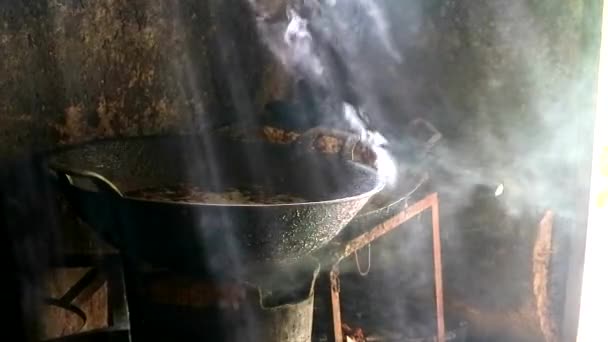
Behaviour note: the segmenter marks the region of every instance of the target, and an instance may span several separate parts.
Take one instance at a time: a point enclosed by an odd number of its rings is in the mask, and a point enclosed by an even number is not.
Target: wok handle
[[[424,119],[420,118],[416,118],[408,124],[409,127],[414,128],[421,125],[425,127],[431,134],[429,138],[425,143],[426,151],[431,150],[438,141],[442,139],[442,133],[433,125],[428,121]]]
[[[110,181],[101,175],[97,173],[92,171],[78,170],[62,170],[54,169],[59,179],[60,183],[66,183],[72,186],[75,186],[73,181],[75,178],[79,178],[86,179],[95,185],[98,191],[108,193],[119,196],[119,197],[123,197],[122,192]]]

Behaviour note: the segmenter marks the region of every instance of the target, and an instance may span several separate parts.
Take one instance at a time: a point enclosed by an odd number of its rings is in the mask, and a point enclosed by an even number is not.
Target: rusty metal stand
[[[117,253],[102,256],[78,255],[68,255],[63,263],[56,266],[67,267],[91,267],[61,298],[50,298],[46,300],[46,304],[60,307],[73,312],[82,318],[85,324],[87,318],[85,313],[79,307],[90,299],[105,283],[108,287],[107,297],[108,315],[108,327],[45,340],[47,342],[118,341],[131,342],[129,317],[122,258]]]
[[[339,263],[352,254],[377,239],[390,232],[412,218],[417,216],[427,209],[431,209],[432,219],[433,253],[437,330],[437,342],[445,342],[445,330],[441,250],[441,243],[439,219],[439,202],[437,193],[432,193],[412,205],[406,206],[403,211],[368,231],[347,242],[340,245],[339,252],[335,254],[332,260],[333,264],[329,271],[329,280],[330,284],[334,339],[337,342],[343,342],[340,304]]]

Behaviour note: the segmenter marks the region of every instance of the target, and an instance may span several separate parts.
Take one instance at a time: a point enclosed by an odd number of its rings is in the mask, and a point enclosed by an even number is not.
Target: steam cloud
[[[377,110],[378,94],[372,90],[371,78],[367,76],[372,70],[363,64],[369,61],[361,58],[361,51],[364,47],[364,42],[372,37],[380,43],[380,48],[373,51],[382,51],[385,57],[398,63],[402,60],[390,37],[389,25],[380,6],[373,0],[336,0],[330,1],[305,0],[287,2],[285,20],[270,23],[262,14],[258,26],[265,43],[297,81],[301,81],[310,93],[322,114],[332,118],[356,133],[373,147],[378,155],[377,166],[382,175],[392,184],[396,180],[397,169],[394,160],[385,147],[388,141],[369,120],[376,115],[368,115],[367,112]],[[257,13],[263,13],[260,1],[249,0]]]
[[[482,5],[445,1],[437,12],[439,19],[424,15],[422,1],[409,1],[396,5],[389,2],[369,0],[295,0],[287,2],[283,20],[271,20],[261,15],[257,25],[261,37],[274,54],[297,79],[303,79],[319,91],[313,96],[323,103],[323,111],[329,116],[340,112],[339,120],[365,139],[379,138],[375,145],[381,147],[407,144],[393,126],[402,126],[406,115],[422,116],[443,127],[451,138],[450,143],[435,150],[434,166],[447,176],[439,181],[441,191],[455,198],[468,198],[479,184],[493,193],[501,186],[500,197],[513,215],[529,208],[551,208],[563,216],[574,217],[576,188],[586,182],[578,170],[585,160],[584,127],[576,112],[587,113],[590,101],[580,99],[589,97],[593,73],[575,74],[577,67],[565,63],[582,61],[564,54],[578,38],[571,31],[558,36],[543,24],[547,19],[534,12],[526,1],[504,2],[493,1]],[[259,14],[264,0],[249,0]],[[452,83],[456,80],[462,84],[459,90]]]

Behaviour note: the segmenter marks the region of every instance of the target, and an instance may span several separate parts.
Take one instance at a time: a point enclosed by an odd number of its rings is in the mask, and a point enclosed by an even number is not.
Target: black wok
[[[371,196],[381,190],[383,183],[373,169],[337,157],[319,154],[293,145],[281,145],[264,142],[245,142],[218,135],[164,136],[115,139],[89,143],[54,152],[49,158],[49,164],[67,198],[81,218],[127,255],[155,266],[191,272],[210,271],[237,271],[241,265],[263,265],[297,260],[322,246],[338,234],[366,203]],[[272,192],[290,194],[307,200],[301,203],[281,204],[218,204],[177,202],[131,197],[131,192],[146,188],[173,185],[177,183],[193,184],[211,191],[257,186]]]

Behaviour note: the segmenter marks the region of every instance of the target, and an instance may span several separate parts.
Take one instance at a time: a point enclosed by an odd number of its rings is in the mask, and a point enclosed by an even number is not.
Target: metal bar
[[[130,326],[128,305],[126,295],[126,291],[122,260],[119,256],[111,259],[109,263],[106,266],[106,272],[108,280],[107,305],[108,313],[108,325],[115,328],[121,328],[128,329]]]
[[[74,313],[82,319],[82,324],[78,330],[83,328],[87,321],[87,314],[79,307],[88,301],[103,285],[106,281],[97,267],[92,267],[72,286],[71,286],[60,299],[49,298],[45,300],[46,304],[59,307]]]
[[[342,342],[343,338],[341,318],[341,313],[339,293],[340,292],[339,273],[339,267],[336,263],[332,268],[329,275],[330,281],[331,299],[332,311],[333,325],[334,337],[334,341]]]
[[[433,203],[437,201],[437,194],[433,193],[418,201],[412,205],[407,207],[398,214],[378,225],[369,231],[352,240],[345,245],[344,252],[338,256],[336,263],[349,256],[353,253],[407,221],[416,216],[425,210],[432,207]]]
[[[104,278],[96,267],[93,267],[84,274],[59,300],[64,303],[69,304],[81,305],[87,301],[98,289],[102,287],[105,282]]]
[[[51,304],[56,305],[60,305],[66,308],[82,305],[105,284],[108,284],[107,300],[108,310],[108,326],[117,331],[124,329],[129,329],[129,315],[124,282],[124,274],[122,268],[122,258],[116,254],[108,254],[102,257],[100,256],[78,256],[74,259],[70,259],[74,264],[70,266],[82,267],[89,263],[96,265],[91,268],[59,299],[50,299]],[[86,314],[84,318],[86,322]]]
[[[439,203],[437,193],[431,195],[432,197],[432,224],[434,271],[435,287],[436,307],[437,329],[437,342],[445,342],[445,331],[443,289],[442,266],[441,240],[439,218]]]

